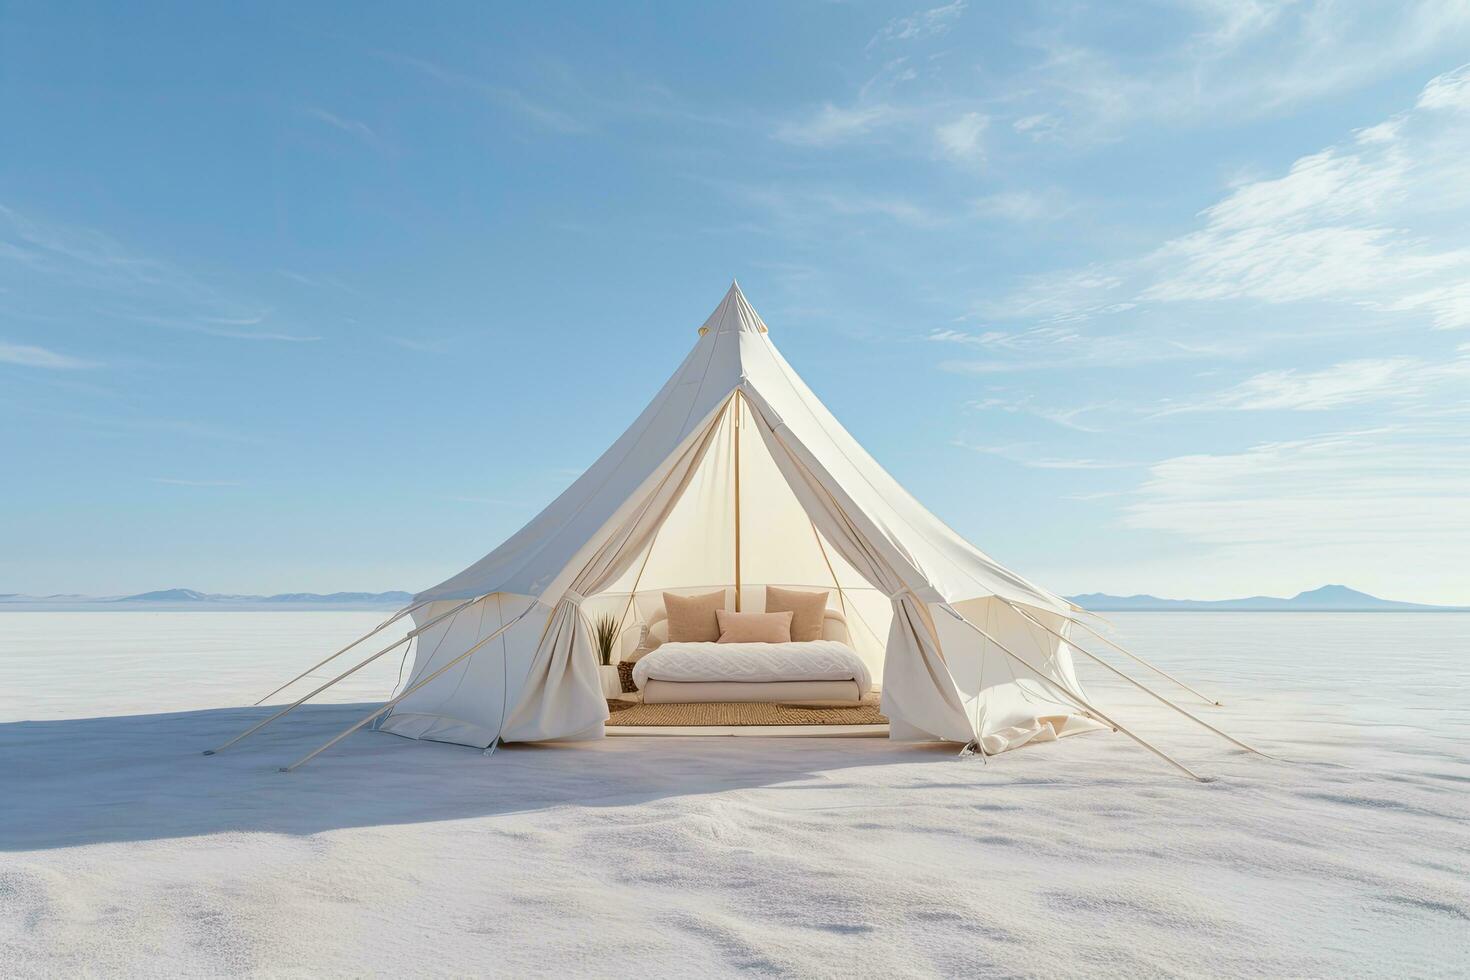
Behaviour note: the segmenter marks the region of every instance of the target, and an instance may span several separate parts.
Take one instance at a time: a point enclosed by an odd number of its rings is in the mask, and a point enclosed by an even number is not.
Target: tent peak
[[[731,285],[720,303],[699,330],[700,337],[712,332],[717,334],[745,332],[750,333],[767,333],[767,327],[748,301],[736,280],[732,279]]]

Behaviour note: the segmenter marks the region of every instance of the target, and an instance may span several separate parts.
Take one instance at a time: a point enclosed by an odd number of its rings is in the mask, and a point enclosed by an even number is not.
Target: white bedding
[[[649,680],[684,682],[704,682],[721,681],[754,683],[790,681],[855,680],[863,692],[871,689],[871,677],[866,666],[853,650],[844,644],[833,640],[785,643],[707,643],[671,642],[663,644],[637,661],[633,669],[633,680],[641,690]]]

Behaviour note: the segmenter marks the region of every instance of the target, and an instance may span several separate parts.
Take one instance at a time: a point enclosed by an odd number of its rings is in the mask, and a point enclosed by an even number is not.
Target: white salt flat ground
[[[618,739],[567,747],[511,747],[488,759],[471,750],[364,732],[296,774],[274,770],[326,738],[391,687],[398,664],[386,662],[338,695],[352,702],[307,709],[235,752],[207,759],[198,753],[262,715],[242,706],[376,620],[374,613],[0,613],[0,971],[11,977],[78,974],[723,976],[738,971],[797,976],[1020,975],[1457,975],[1470,968],[1470,615],[1131,614],[1113,617],[1133,645],[1228,701],[1208,717],[1294,762],[1276,765],[1230,748],[1084,667],[1093,694],[1216,782],[1190,783],[1117,734],[1090,735],[982,761],[957,761],[952,748],[906,747],[869,739]]]

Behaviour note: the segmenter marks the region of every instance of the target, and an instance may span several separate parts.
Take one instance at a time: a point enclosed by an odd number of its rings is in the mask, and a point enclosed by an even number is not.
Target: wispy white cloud
[[[147,435],[156,446],[158,436],[177,436],[229,443],[264,444],[266,440],[259,436],[198,419],[140,416],[121,411],[112,411],[103,415],[68,411],[53,411],[26,406],[21,409],[32,415],[61,422],[71,426],[113,436]]]
[[[900,118],[902,114],[894,107],[884,103],[843,107],[828,103],[823,104],[809,115],[782,122],[776,127],[775,137],[788,143],[810,146],[828,146],[861,137]]]
[[[1289,368],[1261,371],[1230,387],[1186,399],[1170,399],[1151,404],[1144,400],[1109,399],[1070,406],[1047,405],[1031,392],[1017,394],[1001,385],[964,404],[967,410],[1032,416],[1071,430],[1098,435],[1122,425],[1135,425],[1185,413],[1282,411],[1311,413],[1342,412],[1371,406],[1375,417],[1411,441],[1455,419],[1470,419],[1470,346],[1467,342],[1445,361],[1407,355],[1352,359],[1315,370]],[[972,374],[998,376],[1001,371],[965,371]],[[1214,377],[1222,371],[1207,371],[1199,377]]]
[[[1124,365],[1188,359],[1233,356],[1232,348],[1222,344],[1193,344],[1150,335],[1084,332],[1074,325],[1045,325],[1019,330],[992,329],[977,334],[948,328],[932,331],[927,339],[933,342],[964,347],[985,352],[985,359],[943,360],[939,367],[953,373],[984,375],[1043,369],[1052,370],[1069,367]]]
[[[1071,430],[1090,433],[1097,433],[1103,430],[1096,423],[1082,421],[1084,417],[1116,407],[1110,404],[1089,404],[1068,408],[1058,408],[1040,404],[1033,395],[1013,396],[994,394],[965,403],[967,409],[979,412],[995,411],[1011,414],[1022,414],[1034,416]]]
[[[1079,501],[1092,501],[1117,498],[1129,495],[1129,491],[1123,490],[1110,490],[1108,491],[1085,491],[1070,492],[1063,495],[1064,499]]]
[[[164,263],[131,253],[110,237],[95,229],[67,227],[37,220],[5,205],[0,206],[0,259],[25,266],[33,272],[60,274],[69,269],[81,268],[114,281],[126,283],[146,283],[167,279],[170,271]]]
[[[1270,410],[1323,411],[1364,404],[1388,402],[1409,405],[1437,397],[1445,386],[1470,385],[1470,356],[1438,363],[1411,356],[1352,359],[1320,370],[1280,369],[1259,373],[1231,388],[1191,403],[1167,406],[1159,415],[1193,411],[1266,411]]]
[[[1226,117],[1243,118],[1264,115],[1367,84],[1437,52],[1459,50],[1470,36],[1470,6],[1460,0],[1411,0],[1407,2],[1343,4],[1328,0],[1278,4],[1245,0],[1183,0],[1175,5],[1192,22],[1188,32],[1139,49],[1130,47],[1126,59],[1093,45],[1087,38],[1099,28],[1097,11],[1078,3],[1067,16],[1057,16],[1028,39],[1042,57],[1015,81],[1020,106],[1035,106],[1040,110],[1022,116],[1032,134],[1063,135],[1070,139],[1113,139],[1132,123],[1215,124]],[[1108,9],[1110,27],[1118,14]]]
[[[517,87],[479,77],[466,72],[450,68],[430,60],[386,51],[380,55],[383,59],[414,70],[448,87],[468,92],[497,107],[520,116],[540,128],[563,135],[574,135],[590,132],[593,127],[575,113],[547,103],[526,93]]]
[[[1336,581],[1350,568],[1364,587],[1397,582],[1397,589],[1416,586],[1444,590],[1444,569],[1462,567],[1470,538],[1470,448],[1457,425],[1441,429],[1385,427],[1325,434],[1305,439],[1261,443],[1241,452],[1182,455],[1156,463],[1123,512],[1125,527],[1166,533],[1196,545],[1213,575],[1227,574],[1243,582],[1268,570],[1289,567],[1301,581]]]
[[[594,73],[585,62],[575,64],[543,53],[514,64],[499,62],[484,71],[464,70],[422,57],[379,51],[376,56],[521,119],[536,128],[555,135],[571,136],[604,133],[623,125],[654,122],[684,129],[694,125],[704,130],[737,130],[743,132],[768,126],[767,117],[727,104],[712,108],[694,101],[690,87],[673,87],[638,71],[624,61],[615,73]]]
[[[757,185],[722,182],[711,183],[745,203],[757,207],[767,214],[771,222],[788,229],[811,229],[859,218],[879,218],[914,227],[935,227],[949,221],[948,217],[924,204],[902,196],[879,194],[836,184],[803,185],[770,183]]]
[[[95,362],[78,358],[37,346],[18,344],[0,341],[0,363],[6,363],[29,367],[66,370],[84,369],[97,366]]]
[[[920,146],[920,133],[944,159],[971,167],[984,151],[982,120],[1002,124],[992,141],[1095,143],[1125,139],[1135,127],[1216,125],[1275,113],[1385,77],[1440,52],[1456,52],[1470,42],[1470,4],[1463,0],[1433,0],[1345,5],[1333,0],[1282,3],[1259,0],[1173,0],[1164,16],[1147,8],[1117,8],[1064,0],[1059,8],[1048,8],[1036,29],[1022,29],[1013,40],[1037,53],[1034,62],[1015,71],[982,67],[984,83],[945,75],[939,51],[926,58],[911,49],[886,63],[851,99],[828,98],[778,123],[772,135],[790,144],[817,147],[888,143],[898,147]],[[955,2],[891,19],[868,43],[869,54],[945,35],[958,21],[965,5]],[[1132,28],[1135,42],[1117,48],[1100,46],[1095,40]],[[1430,98],[1453,99],[1449,87]]]
[[[336,114],[319,107],[306,107],[303,111],[308,115],[331,127],[355,137],[372,147],[381,150],[384,144],[376,131],[365,123]]]
[[[333,289],[358,296],[364,295],[361,290],[333,276],[314,274],[310,275],[293,269],[276,269],[277,273],[286,279],[299,285],[319,289]]]
[[[979,112],[966,112],[954,119],[937,125],[934,130],[935,138],[942,153],[951,159],[962,162],[975,163],[984,159],[983,137],[989,122],[989,118]]]
[[[129,313],[116,313],[120,318],[156,326],[219,337],[244,340],[307,343],[322,340],[320,336],[281,332],[273,330],[266,326],[272,315],[268,311],[256,315],[232,317],[228,316],[186,315],[165,316]]]
[[[1470,326],[1470,251],[1462,232],[1470,218],[1470,115],[1460,94],[1470,74],[1470,66],[1431,79],[1414,107],[1355,133],[1349,140],[1297,159],[1282,176],[1244,180],[1201,214],[1202,225],[1135,257],[1029,277],[1008,295],[976,305],[976,314],[990,320],[1073,324],[1143,307],[1220,311],[1228,303],[1276,306],[1311,303],[1322,307],[1320,316],[1296,318],[1291,330],[1298,335],[1329,335],[1384,330],[1396,314],[1399,322],[1450,328]],[[1246,347],[1286,335],[1275,321],[1252,330],[1256,317],[1242,312],[1239,327],[1229,335],[1232,346]],[[1190,338],[1190,317],[1175,315],[1160,337],[1189,349],[1219,345],[1218,330],[1202,341]]]
[[[1048,195],[1028,190],[1016,190],[996,193],[974,199],[971,203],[971,210],[978,217],[984,219],[996,219],[1019,223],[1030,223],[1056,220],[1073,210],[1070,206],[1059,201],[1055,195]]]
[[[900,91],[919,76],[905,56],[887,60],[860,85],[850,103],[842,104],[827,100],[812,108],[805,108],[779,121],[772,131],[773,138],[796,146],[827,147],[877,138],[889,129],[922,122],[925,116],[914,107],[904,106]]]
[[[1022,134],[1038,142],[1054,138],[1061,125],[1061,120],[1055,115],[1048,113],[1037,113],[1019,117],[1012,122],[1012,127],[1015,132]]]
[[[1416,107],[1423,109],[1447,109],[1470,110],[1470,64],[1436,77],[1426,85],[1416,103]]]
[[[385,338],[391,343],[402,348],[422,353],[440,354],[445,353],[450,349],[449,341],[431,339],[397,336],[390,336]]]
[[[9,276],[24,284],[25,289],[5,293],[0,308],[14,315],[54,319],[58,316],[146,324],[236,339],[300,341],[320,339],[276,328],[274,311],[262,304],[241,301],[224,290],[170,262],[134,251],[100,230],[42,221],[0,204],[0,281]]]
[[[891,19],[874,36],[867,45],[868,50],[886,43],[902,41],[912,41],[941,36],[947,33],[967,7],[965,0],[953,0],[953,2]]]
[[[1000,299],[981,303],[976,314],[990,319],[1016,321],[1069,322],[1131,310],[1137,305],[1135,297],[1129,290],[1132,267],[1122,261],[1051,273],[1033,274],[1024,277],[1016,288]]]
[[[485,85],[481,89],[482,94],[489,100],[528,119],[543,128],[565,134],[578,134],[590,131],[590,125],[572,113],[546,105],[516,88],[508,86]]]
[[[1359,133],[1354,141],[1298,159],[1284,177],[1247,183],[1204,212],[1206,227],[1167,243],[1145,261],[1154,278],[1139,294],[1139,299],[1169,301],[1249,299],[1275,304],[1311,300],[1352,303],[1375,312],[1419,313],[1441,328],[1470,326],[1470,250],[1459,233],[1470,208],[1470,114],[1452,97],[1469,67],[1432,79],[1415,108]]]
[[[1000,457],[1030,468],[1061,470],[1106,470],[1134,468],[1136,463],[1086,458],[1069,458],[1046,455],[1035,446],[1023,445],[985,445],[956,441],[954,445],[980,453]]]

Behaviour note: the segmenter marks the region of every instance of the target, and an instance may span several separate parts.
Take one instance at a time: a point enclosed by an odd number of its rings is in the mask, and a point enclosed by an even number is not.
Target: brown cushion
[[[730,612],[720,608],[715,612],[720,630],[719,643],[753,642],[758,643],[791,643],[791,624],[793,615],[790,611],[760,613]]]
[[[822,638],[823,621],[829,593],[825,591],[813,592],[766,586],[765,612],[793,612],[791,626],[791,640],[798,642],[816,641]]]
[[[721,590],[713,593],[686,597],[666,592],[663,596],[668,625],[668,642],[717,642],[721,634],[715,612],[724,608],[725,592]]]

